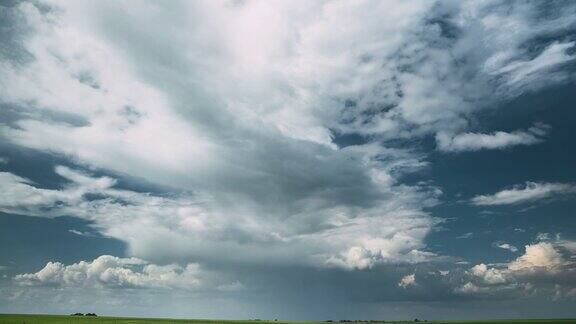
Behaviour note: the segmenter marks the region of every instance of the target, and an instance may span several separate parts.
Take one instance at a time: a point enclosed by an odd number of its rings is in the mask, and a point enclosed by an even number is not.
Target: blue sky
[[[576,294],[576,233],[574,218],[576,186],[574,135],[575,112],[576,4],[569,1],[170,1],[45,1],[7,1],[0,4],[0,307],[0,312],[74,313],[79,311],[115,315],[230,318],[332,319],[488,318],[517,317],[573,317]]]

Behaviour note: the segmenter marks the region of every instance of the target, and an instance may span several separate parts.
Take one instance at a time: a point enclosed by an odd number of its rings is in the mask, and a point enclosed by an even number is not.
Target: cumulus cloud
[[[504,132],[500,131],[489,134],[475,133],[465,133],[453,135],[443,132],[436,133],[436,142],[439,150],[449,152],[475,151],[487,149],[503,149],[514,146],[523,145],[532,145],[542,142],[542,136],[546,134],[547,127],[543,125],[539,125],[525,131]]]
[[[484,264],[478,264],[471,268],[471,273],[475,276],[482,278],[485,283],[490,284],[500,284],[506,282],[506,280],[502,272],[498,270],[493,268],[489,268]]]
[[[407,263],[418,263],[442,258],[432,252],[420,250],[426,246],[421,241],[414,238],[423,236],[421,235],[429,230],[423,227],[421,228],[416,228],[411,232],[406,233],[404,232],[395,233],[386,238],[365,238],[358,241],[361,245],[352,247],[338,256],[332,257],[328,260],[328,264],[342,267],[350,269],[367,269],[377,264],[402,262]]]
[[[103,255],[91,261],[82,261],[69,265],[65,265],[59,262],[48,262],[45,267],[35,273],[18,274],[13,278],[18,284],[29,286],[44,285],[66,287],[123,288],[165,288],[192,289],[200,284],[200,271],[198,265],[191,263],[183,267],[178,265],[157,265],[135,258],[120,258],[108,255]]]
[[[415,274],[411,274],[403,277],[401,279],[398,283],[398,286],[403,288],[407,288],[411,286],[415,286],[417,284],[416,281]]]
[[[529,270],[540,267],[549,269],[553,269],[564,265],[566,261],[554,245],[548,242],[542,242],[534,245],[527,245],[525,254],[521,256],[509,264],[508,267],[511,270]]]
[[[535,201],[561,195],[572,194],[576,192],[576,188],[573,184],[527,182],[523,185],[516,185],[509,189],[505,189],[494,194],[490,195],[480,195],[476,196],[471,199],[472,204],[481,206],[504,205],[511,205]]]
[[[468,272],[468,282],[455,288],[455,293],[474,295],[499,295],[534,296],[542,294],[559,298],[572,298],[570,293],[576,286],[574,278],[576,269],[573,259],[576,251],[573,247],[574,241],[557,239],[553,241],[543,241],[525,246],[525,253],[512,261],[504,264],[489,266],[483,263],[473,266]]]

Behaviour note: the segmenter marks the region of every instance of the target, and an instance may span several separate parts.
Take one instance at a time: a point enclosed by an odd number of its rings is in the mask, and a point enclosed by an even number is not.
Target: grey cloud
[[[427,157],[415,143],[436,133],[467,134],[474,114],[498,101],[568,80],[571,74],[562,68],[574,62],[570,42],[556,41],[530,51],[526,43],[572,29],[574,8],[571,3],[544,22],[534,17],[539,5],[528,2],[489,1],[417,2],[298,2],[250,1],[232,5],[227,2],[142,2],[137,5],[127,1],[42,1],[41,9],[33,2],[23,2],[9,11],[28,30],[15,40],[30,59],[23,62],[3,53],[0,69],[0,94],[4,105],[12,107],[9,122],[0,125],[1,141],[72,158],[81,168],[91,168],[170,187],[173,192],[163,196],[117,189],[113,177],[98,177],[65,168],[56,169],[64,181],[61,189],[47,189],[12,173],[1,173],[0,184],[7,194],[0,198],[2,212],[54,218],[65,213],[93,221],[95,230],[128,243],[128,254],[157,263],[186,262],[316,267],[328,272],[344,268],[359,276],[390,264],[410,265],[443,258],[428,248],[426,238],[438,222],[426,209],[438,204],[442,190],[427,184],[404,185],[402,175],[427,168]],[[338,148],[336,134],[362,135],[362,144]],[[426,275],[410,271],[418,277],[418,285],[401,291],[416,294],[425,289]],[[525,134],[541,139],[542,131],[524,131],[515,142],[527,144]],[[395,290],[401,275],[389,280]],[[510,133],[504,133],[504,144],[510,145]]]
[[[93,221],[96,229],[108,236],[120,239],[128,243],[132,254],[154,259],[164,258],[212,260],[226,260],[234,262],[299,263],[317,267],[338,266],[349,268],[364,268],[382,262],[421,262],[437,257],[433,253],[425,251],[423,240],[436,221],[425,214],[416,214],[410,209],[406,209],[401,199],[394,199],[391,205],[380,204],[366,207],[335,207],[319,210],[315,219],[299,219],[305,215],[293,215],[290,219],[268,218],[239,214],[231,215],[217,209],[211,198],[194,195],[163,197],[115,188],[116,180],[109,177],[95,177],[63,167],[57,167],[56,172],[68,181],[60,190],[38,188],[29,180],[4,172],[0,173],[0,185],[5,193],[0,201],[0,211],[42,217],[56,217],[62,215],[71,215]],[[361,251],[365,257],[353,257],[355,250]],[[403,193],[404,199],[411,196],[409,191]],[[350,213],[354,213],[356,217],[350,219]],[[223,251],[235,251],[229,255]]]
[[[398,286],[403,288],[407,288],[411,286],[417,285],[415,274],[411,274],[403,277],[401,279],[398,284]]]
[[[403,166],[418,169],[425,165],[416,154],[398,149],[390,150],[376,144],[339,150],[316,135],[327,132],[320,124],[295,129],[294,125],[316,120],[305,111],[274,111],[277,104],[289,98],[265,80],[252,80],[267,90],[266,95],[236,92],[235,75],[224,75],[219,79],[204,71],[204,67],[211,69],[221,65],[183,57],[187,51],[141,51],[149,38],[132,29],[134,25],[148,26],[151,20],[165,20],[167,15],[185,15],[179,19],[170,19],[179,29],[188,29],[187,23],[202,24],[210,21],[187,19],[196,10],[211,12],[229,20],[222,32],[237,32],[238,26],[249,28],[251,23],[242,16],[252,14],[252,10],[279,10],[264,3],[231,8],[219,4],[205,3],[191,6],[184,3],[158,7],[143,16],[135,14],[116,19],[125,3],[104,3],[66,3],[58,18],[74,25],[72,29],[58,29],[32,5],[27,3],[20,7],[38,33],[29,40],[29,48],[37,60],[23,68],[5,65],[3,76],[13,81],[14,91],[5,100],[12,103],[35,100],[38,107],[76,114],[89,121],[86,125],[74,125],[36,118],[24,117],[13,127],[5,126],[2,131],[11,142],[34,148],[74,156],[81,163],[108,169],[191,192],[209,201],[210,211],[226,224],[223,231],[238,240],[253,244],[260,241],[286,241],[293,237],[326,241],[329,236],[346,235],[341,252],[345,254],[349,244],[363,248],[363,242],[379,238],[394,241],[395,218],[401,215],[401,234],[410,236],[410,249],[395,249],[395,256],[425,248],[422,240],[435,222],[420,207],[434,205],[437,195],[434,189],[397,185],[393,172]],[[202,30],[198,30],[199,49],[212,44],[224,51],[231,51],[215,58],[232,59],[230,72],[237,68],[243,75],[252,76],[242,60],[251,60],[235,52],[243,48],[227,48],[225,35],[213,30],[215,39],[205,38]],[[168,47],[193,48],[181,39],[185,34],[162,33],[161,27],[145,31],[170,36],[157,39]],[[79,37],[78,45],[62,46],[56,61],[51,48],[69,37]],[[80,73],[89,73],[100,87],[90,86],[75,77]],[[135,242],[131,246],[135,253],[149,253],[150,244]],[[92,15],[86,24],[76,25],[69,15]],[[125,114],[126,106],[133,107],[139,117],[135,119]],[[34,85],[43,83],[54,90],[46,93]],[[390,226],[390,230],[376,230],[377,224]],[[319,37],[327,37],[325,26],[321,26]],[[261,68],[275,68],[268,60]],[[417,7],[403,6],[404,10],[422,10]],[[214,88],[210,86],[223,80],[229,81]],[[290,107],[298,107],[300,102],[290,102]],[[334,8],[339,16],[345,8]],[[254,48],[267,54],[268,48]],[[185,248],[160,247],[177,251]],[[52,93],[68,93],[59,98]],[[274,102],[263,100],[270,94]],[[370,252],[380,256],[380,248]],[[129,37],[119,43],[117,37]],[[183,235],[183,245],[190,240]],[[60,67],[67,64],[69,71]],[[235,53],[241,56],[226,57]]]

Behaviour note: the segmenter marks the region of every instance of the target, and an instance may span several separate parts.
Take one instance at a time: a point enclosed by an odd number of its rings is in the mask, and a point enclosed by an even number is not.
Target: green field
[[[38,315],[16,314],[0,314],[0,324],[30,324],[43,323],[54,324],[59,323],[82,324],[86,323],[101,324],[111,324],[115,323],[122,324],[164,324],[175,323],[182,324],[186,323],[197,324],[266,324],[272,323],[277,324],[316,324],[322,322],[298,322],[276,321],[267,321],[263,320],[259,321],[251,320],[222,320],[182,319],[154,318],[117,317],[108,317],[104,316],[92,317],[80,316],[58,315]]]
[[[156,323],[163,324],[173,323],[214,324],[311,324],[328,324],[325,322],[299,322],[277,321],[253,320],[197,320],[148,318],[110,317],[88,317],[74,316],[52,315],[31,315],[9,314],[0,314],[0,323],[5,324],[65,323],[76,324],[92,323],[96,324],[105,323],[111,324],[115,323],[122,324],[152,324]],[[576,324],[576,319],[530,319],[526,320],[499,320],[467,321],[428,321],[425,323],[434,323],[439,324],[443,323],[456,324],[493,324],[506,323],[515,324],[554,323],[558,324],[565,323],[572,323]],[[415,323],[412,321],[368,321],[364,322],[346,322],[351,324],[384,323]],[[339,323],[337,320],[333,323]]]

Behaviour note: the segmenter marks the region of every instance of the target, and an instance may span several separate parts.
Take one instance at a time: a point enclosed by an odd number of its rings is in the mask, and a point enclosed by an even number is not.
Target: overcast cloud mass
[[[575,317],[576,285],[576,182],[574,138],[576,45],[576,3],[569,1],[103,1],[29,0],[0,2],[0,312],[72,313],[80,311],[114,315],[220,318],[357,319]]]

